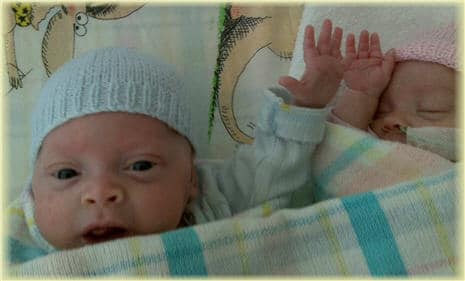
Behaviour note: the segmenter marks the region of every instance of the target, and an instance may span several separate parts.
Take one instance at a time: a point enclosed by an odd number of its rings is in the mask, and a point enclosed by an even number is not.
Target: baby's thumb
[[[283,76],[279,79],[278,83],[289,91],[293,95],[298,92],[297,90],[299,86],[300,82],[294,78],[290,76]]]
[[[386,52],[386,53],[383,60],[382,67],[385,72],[386,73],[391,74],[393,70],[395,63],[395,48],[394,50],[393,48]]]

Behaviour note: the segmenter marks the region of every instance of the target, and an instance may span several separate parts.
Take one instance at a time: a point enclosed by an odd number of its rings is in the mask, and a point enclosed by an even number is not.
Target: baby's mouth
[[[95,227],[97,228],[93,228],[88,231],[84,233],[83,237],[84,241],[88,244],[94,244],[121,238],[129,236],[130,234],[128,230],[124,228],[120,227]]]

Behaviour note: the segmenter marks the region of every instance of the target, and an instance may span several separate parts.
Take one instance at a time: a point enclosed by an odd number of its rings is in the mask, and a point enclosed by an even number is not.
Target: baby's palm
[[[382,67],[382,59],[375,59],[372,58],[368,59],[358,59],[353,61],[348,67],[344,74],[344,79],[346,84],[349,88],[367,93],[371,93],[377,89],[383,89],[386,85],[386,81],[390,81],[389,80],[390,75],[385,72]]]
[[[331,20],[325,20],[323,24],[317,44],[315,44],[314,33],[314,29],[312,25],[307,26],[304,39],[304,59],[306,66],[304,73],[299,81],[289,76],[282,77],[279,82],[283,86],[290,91],[293,97],[293,104],[300,106],[311,107],[324,107],[332,98],[336,92],[343,77],[344,71],[343,60],[340,51],[340,46],[342,38],[342,29],[336,27],[333,33]]]
[[[348,65],[344,74],[344,79],[348,88],[366,93],[378,97],[382,92],[389,82],[394,65],[394,54],[392,50],[383,57],[380,46],[380,42],[377,34],[373,33],[369,42],[368,43],[369,35],[367,31],[362,31],[359,42],[358,51],[355,51],[355,39],[352,33],[347,37],[346,48],[346,58]]]
[[[321,103],[327,103],[332,97],[332,93],[336,92],[343,77],[344,73],[344,68],[342,62],[342,58],[338,58],[331,55],[323,55],[319,56],[311,57],[312,63],[308,64],[300,82],[300,86],[294,90],[294,94],[295,98],[302,97],[303,100],[310,93],[321,93]]]

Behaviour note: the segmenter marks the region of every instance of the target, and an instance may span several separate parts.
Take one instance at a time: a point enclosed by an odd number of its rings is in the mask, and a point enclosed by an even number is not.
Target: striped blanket
[[[387,160],[396,151],[404,148],[377,140],[366,134],[330,124],[326,138],[314,160],[322,161],[315,172],[315,178],[322,201],[300,209],[271,210],[267,204],[250,211],[254,215],[236,217],[177,230],[158,235],[141,236],[118,240],[72,250],[58,252],[10,267],[10,274],[22,276],[43,275],[80,277],[101,276],[165,276],[296,275],[369,276],[410,275],[458,275],[459,250],[456,232],[458,196],[458,168],[461,164],[442,163],[439,159],[434,161],[436,170],[430,166],[428,175],[414,167],[399,174],[384,175],[372,167],[364,174],[357,170],[364,166],[378,165],[382,168],[388,167]],[[364,182],[378,176],[382,183],[397,182],[380,189],[367,191],[375,186]],[[340,148],[333,153],[323,153],[333,145]],[[392,167],[389,173],[404,169],[400,167]],[[415,162],[416,167],[422,167],[423,163]],[[340,194],[348,194],[342,197],[331,198]],[[340,176],[345,174],[344,182]]]
[[[417,180],[434,175],[446,170],[453,168],[455,164],[435,154],[412,146],[394,142],[380,140],[365,132],[328,122],[324,139],[315,152],[313,163],[313,174],[317,187],[315,191],[315,196],[317,201],[336,197],[340,197],[387,187],[408,181]]]

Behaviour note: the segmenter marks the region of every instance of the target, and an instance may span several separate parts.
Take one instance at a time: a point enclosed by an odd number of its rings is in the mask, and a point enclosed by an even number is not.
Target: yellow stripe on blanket
[[[377,162],[381,159],[385,157],[391,153],[393,151],[390,149],[381,149],[378,147],[370,149],[367,151],[366,151],[363,158],[361,158],[361,161],[365,163],[369,162],[369,164],[373,164]]]
[[[273,209],[270,203],[269,202],[265,202],[265,203],[261,205],[262,209],[262,217],[267,217],[271,215],[273,211]]]
[[[333,255],[336,259],[336,264],[340,274],[344,276],[348,276],[349,275],[339,242],[332,226],[329,215],[326,210],[322,207],[318,207],[318,211],[319,215],[318,219],[324,230],[327,238],[330,244]]]
[[[327,141],[330,142],[333,147],[337,147],[340,151],[344,151],[356,143],[361,141],[363,138],[372,137],[368,133],[352,128],[350,128],[330,123],[329,123],[327,127],[327,134],[331,136]],[[363,156],[358,159],[363,163],[368,164],[372,164],[387,156],[393,151],[394,145],[390,145],[386,142],[379,140],[379,141],[384,143],[373,147],[364,152]]]
[[[130,248],[133,258],[134,261],[137,261],[137,265],[135,268],[137,272],[135,273],[139,276],[148,276],[147,269],[145,265],[141,263],[142,259],[142,257],[140,243],[139,239],[135,238],[131,238],[133,239],[129,239],[130,243]]]
[[[28,217],[26,220],[26,224],[27,224],[29,228],[33,228],[35,226],[35,222],[33,217]]]
[[[290,105],[285,103],[281,103],[280,106],[281,110],[286,112],[290,112],[291,110]]]
[[[239,222],[235,221],[233,226],[237,239],[237,244],[239,252],[239,256],[241,261],[242,269],[242,274],[248,274],[250,273],[248,257],[247,255],[246,248],[244,233],[242,228]]]
[[[22,218],[26,217],[25,216],[23,209],[20,208],[10,207],[7,210],[7,214],[11,216],[15,215],[20,217]]]
[[[422,181],[418,185],[419,188],[417,189],[424,201],[426,208],[425,208],[428,212],[431,218],[431,220],[434,224],[436,233],[439,241],[438,241],[441,248],[449,263],[449,264],[455,273],[456,271],[454,257],[454,253],[450,246],[451,244],[448,236],[443,224],[441,222],[441,218],[432,198],[432,196],[428,189],[424,185]]]
[[[342,150],[344,150],[348,148],[366,136],[366,134],[360,131],[359,132],[355,129],[342,126],[338,125],[328,122],[326,122],[327,126],[326,127],[327,132],[326,134],[331,136],[331,138],[327,138],[327,141],[330,141],[332,145],[334,145]]]

